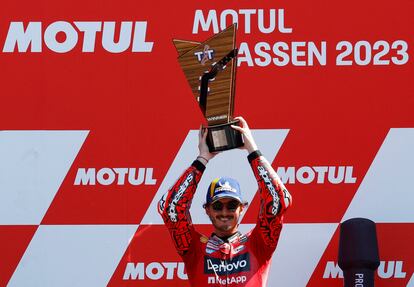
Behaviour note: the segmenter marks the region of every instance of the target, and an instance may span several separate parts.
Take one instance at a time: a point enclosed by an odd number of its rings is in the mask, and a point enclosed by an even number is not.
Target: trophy
[[[237,62],[237,49],[235,46],[235,39],[236,23],[202,43],[175,39],[173,41],[179,55],[178,61],[192,90],[193,95],[197,102],[208,124],[207,144],[211,152],[223,151],[243,146],[244,142],[241,133],[231,128],[231,125],[238,125],[239,121],[233,119],[235,88],[235,82]]]

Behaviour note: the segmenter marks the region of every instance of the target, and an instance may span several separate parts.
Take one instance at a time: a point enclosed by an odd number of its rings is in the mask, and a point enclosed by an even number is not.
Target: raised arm
[[[273,248],[277,245],[283,222],[283,216],[288,207],[292,204],[292,198],[291,196],[272,167],[267,160],[263,157],[259,151],[256,151],[249,154],[248,158],[255,176],[258,183],[258,191],[260,195],[260,207],[258,219],[258,226],[263,240],[266,245]]]
[[[193,237],[191,236],[193,227],[191,217],[189,212],[194,194],[205,167],[200,161],[196,160],[192,164],[180,177],[176,182],[161,199],[158,204],[158,210],[162,217],[169,231],[174,243],[176,249],[179,254],[182,255],[189,249]]]
[[[177,251],[180,255],[184,255],[186,251],[190,248],[192,240],[192,235],[193,227],[189,210],[190,210],[192,200],[198,184],[208,162],[215,155],[208,152],[208,148],[205,142],[207,134],[206,130],[200,128],[199,139],[199,155],[189,168],[184,172],[176,182],[161,199],[158,204],[158,211],[161,215],[170,233]]]
[[[260,196],[260,207],[258,219],[258,224],[256,228],[259,232],[265,245],[271,248],[275,248],[279,238],[282,227],[283,219],[283,215],[286,210],[292,203],[292,198],[291,196],[272,167],[269,163],[261,154],[257,147],[250,130],[244,118],[238,117],[241,123],[241,127],[233,126],[233,128],[239,130],[243,135],[245,143],[244,147],[249,153],[248,159],[252,168],[253,172],[258,183],[258,189]]]

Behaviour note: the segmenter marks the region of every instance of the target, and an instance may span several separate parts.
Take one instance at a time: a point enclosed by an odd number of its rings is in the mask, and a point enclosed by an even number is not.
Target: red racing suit
[[[214,235],[208,237],[196,231],[192,223],[189,211],[194,193],[205,169],[204,165],[197,160],[186,170],[159,202],[158,209],[169,231],[178,252],[185,264],[188,277],[191,286],[201,287],[230,286],[247,286],[251,287],[266,286],[272,255],[277,245],[282,227],[283,215],[292,202],[291,196],[267,160],[261,155],[260,151],[256,151],[247,156],[258,183],[258,191],[260,195],[260,208],[256,226],[249,233],[242,235],[239,231],[225,241]]]

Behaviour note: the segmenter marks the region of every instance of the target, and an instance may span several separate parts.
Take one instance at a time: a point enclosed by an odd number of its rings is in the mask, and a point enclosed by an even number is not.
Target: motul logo
[[[160,280],[164,279],[171,280],[177,278],[184,280],[188,280],[187,274],[185,273],[184,264],[183,262],[153,262],[146,265],[142,262],[136,263],[129,262],[127,263],[123,277],[123,280],[143,280],[147,279],[156,280]]]
[[[153,178],[153,168],[109,168],[101,168],[97,172],[95,168],[80,168],[78,169],[74,183],[74,185],[96,185],[97,183],[101,185],[126,185],[127,183],[131,185],[155,185],[157,180]]]
[[[323,184],[327,182],[334,184],[346,183],[351,184],[356,183],[356,179],[353,175],[353,166],[304,166],[299,168],[293,167],[277,167],[277,173],[280,177],[283,183],[287,183],[292,184],[297,183],[308,184],[312,183]]]
[[[383,279],[396,278],[406,278],[406,272],[403,271],[403,261],[380,261],[380,264],[377,270],[378,277]],[[338,264],[332,261],[328,261],[326,265],[325,270],[323,276],[324,279],[331,278],[343,278],[343,273]]]
[[[122,23],[94,21],[92,22],[78,21],[72,22],[60,21],[51,23],[46,28],[42,22],[30,22],[25,26],[23,22],[11,22],[9,28],[3,48],[3,53],[9,53],[17,51],[21,53],[28,52],[43,52],[43,42],[49,50],[58,53],[68,53],[80,44],[82,52],[95,52],[96,40],[98,35],[102,38],[101,43],[101,48],[111,53],[119,53],[127,51],[132,45],[131,52],[152,52],[153,42],[146,42],[146,34],[147,22],[120,22]],[[119,36],[114,32],[119,29]]]
[[[246,34],[251,34],[251,27],[257,27],[261,33],[268,34],[277,31],[281,33],[292,33],[293,29],[285,26],[285,9],[241,9],[237,10],[227,9],[217,13],[217,10],[210,10],[206,11],[200,10],[196,10],[195,13],[192,34],[198,34],[200,30],[202,31],[208,31],[212,28],[214,33],[219,33],[219,29],[224,30],[229,25],[233,23],[238,23],[245,26],[240,28],[242,28]]]

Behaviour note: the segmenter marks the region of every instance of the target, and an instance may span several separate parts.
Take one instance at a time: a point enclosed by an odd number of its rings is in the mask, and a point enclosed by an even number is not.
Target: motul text
[[[403,271],[403,261],[380,261],[380,264],[377,270],[378,277],[383,279],[396,278],[406,278],[406,272]],[[343,273],[338,264],[332,261],[328,261],[326,265],[325,270],[323,276],[324,279],[331,278],[343,278]]]
[[[188,280],[187,274],[185,273],[184,262],[152,262],[148,264],[142,262],[136,263],[130,262],[127,263],[123,277],[123,280],[146,280],[144,279],[159,280],[164,279],[171,280],[177,278],[184,280]]]
[[[352,184],[356,183],[357,178],[353,176],[353,166],[304,166],[299,168],[293,167],[277,167],[277,173],[280,177],[283,183],[287,183],[292,184],[297,183],[308,184],[312,183],[323,184],[327,181],[333,184],[338,184],[343,183]]]
[[[96,185],[97,183],[103,185],[125,185],[127,182],[131,185],[155,185],[157,180],[153,178],[153,168],[102,168],[97,171],[96,172],[96,168],[79,168],[77,172],[75,180],[73,185]]]
[[[198,34],[201,27],[201,31],[209,31],[212,27],[213,33],[219,33],[219,26],[222,31],[223,30],[233,23],[240,23],[239,18],[244,20],[244,33],[249,34],[251,33],[251,27],[255,27],[257,26],[260,32],[266,34],[272,33],[276,30],[281,33],[292,33],[293,28],[285,27],[285,9],[270,9],[266,11],[263,9],[241,9],[239,10],[228,9],[221,11],[219,17],[216,10],[209,10],[204,14],[203,10],[196,10],[195,13],[192,34]],[[252,20],[258,23],[252,24]]]
[[[118,24],[115,22],[109,22],[93,21],[89,22],[81,21],[76,21],[72,23],[64,21],[58,21],[50,24],[44,29],[44,23],[40,22],[30,22],[25,26],[23,22],[11,22],[9,28],[3,48],[3,53],[9,53],[14,52],[17,47],[17,52],[43,52],[42,42],[44,42],[48,49],[57,53],[65,53],[69,52],[75,48],[80,40],[82,43],[82,52],[95,52],[96,37],[99,33],[103,34],[101,44],[103,49],[111,53],[119,53],[127,51],[132,44],[131,52],[152,52],[153,42],[146,42],[146,36],[147,22],[122,22]],[[116,25],[120,25],[119,40],[115,41],[117,37],[115,31]],[[62,42],[57,39],[58,34],[63,34],[66,36]]]

